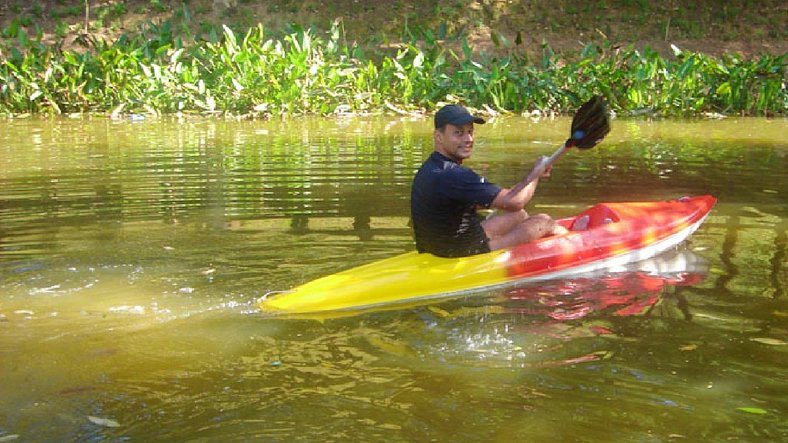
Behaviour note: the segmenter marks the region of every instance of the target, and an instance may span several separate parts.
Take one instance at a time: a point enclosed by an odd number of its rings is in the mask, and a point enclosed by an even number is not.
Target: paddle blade
[[[571,147],[576,147],[580,149],[589,149],[601,142],[610,131],[609,118],[607,106],[603,99],[599,96],[595,96],[580,107],[573,118],[570,138],[566,141],[566,146]]]

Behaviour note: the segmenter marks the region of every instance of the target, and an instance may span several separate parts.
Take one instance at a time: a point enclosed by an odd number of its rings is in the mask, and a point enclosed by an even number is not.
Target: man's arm
[[[548,176],[551,168],[545,169],[543,173],[529,182],[528,178],[543,167],[543,163],[547,160],[547,156],[541,156],[535,163],[531,171],[521,181],[511,188],[503,188],[492,202],[491,207],[497,209],[508,211],[518,211],[523,209],[533,196],[541,176]]]

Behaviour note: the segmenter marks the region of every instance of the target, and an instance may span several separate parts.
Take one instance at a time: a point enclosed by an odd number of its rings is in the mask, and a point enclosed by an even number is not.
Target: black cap
[[[485,120],[479,117],[471,115],[463,106],[455,104],[449,104],[440,109],[434,116],[434,124],[436,129],[442,128],[447,124],[451,124],[457,126],[461,126],[472,122],[478,124],[484,124]]]

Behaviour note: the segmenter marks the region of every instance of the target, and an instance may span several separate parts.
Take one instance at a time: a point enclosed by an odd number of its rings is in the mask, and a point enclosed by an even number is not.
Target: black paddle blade
[[[573,118],[570,138],[566,141],[566,146],[571,147],[576,147],[580,149],[589,149],[601,142],[610,131],[609,118],[607,106],[601,96],[594,96],[580,107]]]

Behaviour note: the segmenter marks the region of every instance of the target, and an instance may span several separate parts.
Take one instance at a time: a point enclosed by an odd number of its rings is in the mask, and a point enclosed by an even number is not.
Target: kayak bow
[[[511,248],[473,256],[457,258],[443,258],[424,253],[410,252],[323,277],[261,301],[260,306],[264,312],[295,314],[305,314],[331,311],[358,310],[397,303],[405,303],[440,297],[452,296],[517,282],[556,279],[647,259],[679,244],[692,234],[703,222],[716,202],[716,198],[708,194],[665,201],[610,203],[600,203],[574,216],[557,221],[570,231],[562,235],[547,237]]]

